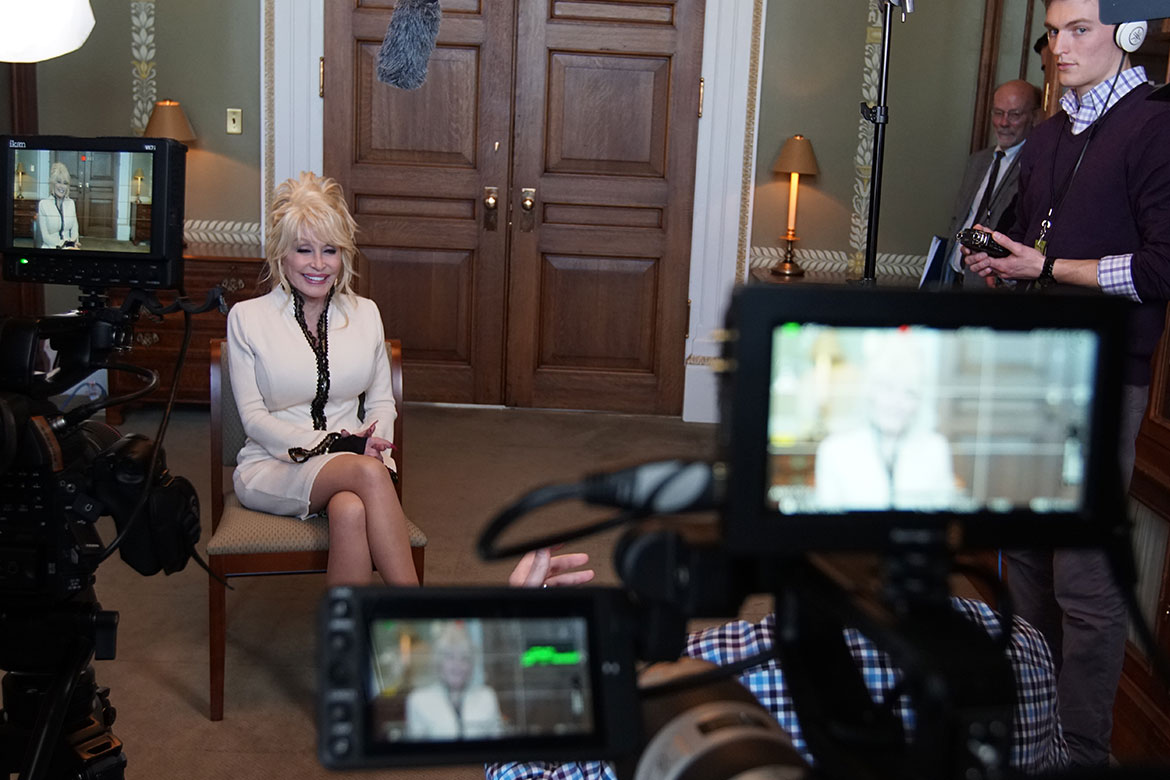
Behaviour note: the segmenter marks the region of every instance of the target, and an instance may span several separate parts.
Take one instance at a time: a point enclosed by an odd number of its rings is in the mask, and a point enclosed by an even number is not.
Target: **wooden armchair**
[[[224,579],[239,576],[325,572],[328,555],[328,520],[322,516],[303,520],[250,510],[241,505],[232,490],[230,479],[225,482],[225,470],[236,466],[236,456],[246,440],[231,388],[225,340],[212,340],[210,360],[210,434],[212,534],[207,547],[207,561],[212,572]],[[226,633],[226,587],[214,578],[209,579],[210,720],[223,719]],[[398,413],[394,423],[393,440],[397,448],[395,455],[399,478],[396,488],[401,500],[404,450],[402,427],[403,412],[401,347],[397,340],[387,340],[386,347],[390,362],[393,393]],[[408,520],[412,557],[420,585],[423,580],[426,535]]]

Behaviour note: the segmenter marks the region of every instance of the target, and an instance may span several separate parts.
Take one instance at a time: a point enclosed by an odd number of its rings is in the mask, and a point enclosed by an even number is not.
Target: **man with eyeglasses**
[[[964,282],[982,287],[982,280],[975,273],[965,269],[958,243],[953,237],[959,230],[978,224],[1007,228],[1014,221],[1019,169],[1017,163],[1019,153],[1030,131],[1039,118],[1040,90],[1026,81],[1014,80],[1000,85],[994,92],[991,116],[996,144],[972,154],[969,158],[956,201],[948,236],[951,242],[942,280],[943,286],[962,286]]]

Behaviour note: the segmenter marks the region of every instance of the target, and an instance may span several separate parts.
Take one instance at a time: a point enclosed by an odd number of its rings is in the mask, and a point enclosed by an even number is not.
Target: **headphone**
[[[1127,53],[1132,53],[1138,50],[1146,38],[1148,26],[1146,21],[1137,21],[1118,24],[1115,30],[1114,40],[1117,46]]]

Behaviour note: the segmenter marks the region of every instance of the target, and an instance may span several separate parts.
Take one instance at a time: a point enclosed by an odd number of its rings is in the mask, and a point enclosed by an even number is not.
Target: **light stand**
[[[886,0],[884,14],[882,52],[878,104],[872,107],[863,102],[861,106],[862,117],[875,125],[871,174],[866,246],[863,275],[855,282],[866,285],[876,284],[876,249],[886,128],[888,121],[888,78],[893,5],[901,5],[903,22],[906,14],[913,11],[913,0]]]

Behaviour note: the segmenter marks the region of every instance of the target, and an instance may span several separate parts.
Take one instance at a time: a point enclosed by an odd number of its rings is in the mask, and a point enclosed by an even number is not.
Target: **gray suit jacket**
[[[955,234],[961,229],[970,226],[963,223],[974,205],[973,201],[990,166],[994,155],[994,147],[989,147],[973,154],[969,157],[955,204],[949,231],[946,237],[953,243]],[[1001,175],[999,184],[993,193],[990,205],[990,227],[1003,231],[1009,230],[1015,220],[1014,201],[1018,190],[1019,168],[1019,152],[1012,160],[1006,172]],[[979,276],[964,269],[965,281],[983,284]],[[1012,213],[1007,213],[1010,205]]]

